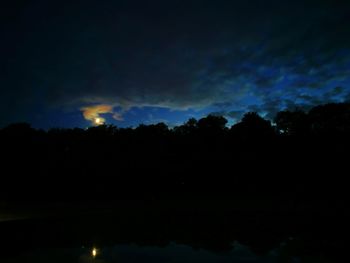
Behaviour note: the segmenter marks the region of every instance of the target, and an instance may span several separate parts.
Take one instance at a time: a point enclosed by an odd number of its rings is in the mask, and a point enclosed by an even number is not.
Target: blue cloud
[[[77,111],[86,105],[105,104],[121,108],[125,121],[124,125],[147,121],[148,108],[167,109],[153,118],[177,122],[185,119],[192,110],[198,117],[206,113],[224,111],[228,113],[243,112],[253,109],[259,109],[270,116],[280,109],[297,105],[307,105],[345,99],[350,87],[350,32],[346,15],[349,5],[340,1],[337,5],[332,1],[294,1],[254,1],[249,3],[229,1],[179,1],[168,3],[153,1],[138,4],[136,8],[127,1],[103,4],[88,0],[81,4],[74,3],[64,7],[57,1],[44,2],[34,1],[18,13],[16,18],[7,15],[1,32],[5,41],[0,44],[2,60],[0,86],[5,87],[1,92],[1,114],[3,123],[21,119],[31,120],[39,111]],[[136,109],[144,111],[137,119],[129,112]],[[49,122],[45,114],[35,120],[39,123]],[[332,91],[335,87],[343,87],[342,92]],[[4,113],[11,108],[11,116]],[[175,117],[173,112],[178,112],[180,116]]]

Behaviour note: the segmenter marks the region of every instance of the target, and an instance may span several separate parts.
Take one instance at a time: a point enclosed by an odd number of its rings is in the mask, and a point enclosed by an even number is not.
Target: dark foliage
[[[350,105],[345,103],[316,106],[307,113],[299,110],[278,112],[273,124],[254,112],[246,113],[240,122],[228,129],[225,117],[210,115],[197,121],[193,118],[180,126],[170,129],[163,123],[151,125],[141,125],[136,128],[119,128],[112,125],[103,125],[86,129],[61,129],[57,128],[46,131],[32,129],[29,124],[14,124],[0,130],[1,156],[1,200],[37,197],[41,199],[54,200],[67,198],[88,199],[110,198],[115,199],[126,198],[205,197],[213,198],[219,196],[259,198],[263,196],[275,196],[284,200],[291,209],[302,204],[305,199],[325,200],[328,202],[344,200],[347,190],[345,182],[350,142]]]

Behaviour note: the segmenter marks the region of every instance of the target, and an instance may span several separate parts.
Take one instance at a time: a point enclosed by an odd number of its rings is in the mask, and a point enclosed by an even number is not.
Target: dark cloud
[[[237,110],[235,111],[231,111],[227,113],[227,116],[236,120],[242,119],[241,118],[244,114],[246,112],[238,110]]]
[[[221,111],[211,112],[210,115],[218,116],[222,116],[228,118],[234,119],[235,121],[239,121],[242,117],[244,115],[245,111],[238,110],[236,111]]]
[[[38,1],[18,1],[5,5],[1,18],[1,31],[3,39],[0,46],[2,60],[0,64],[1,108],[2,115],[9,119],[24,118],[49,108],[68,108],[78,110],[82,107],[93,105],[121,106],[124,112],[133,107],[153,106],[178,109],[217,107],[233,117],[253,108],[265,111],[269,117],[283,107],[301,104],[307,105],[326,101],[326,96],[337,96],[349,89],[350,48],[349,1],[276,1],[170,1],[123,1],[105,2],[88,0],[83,2],[64,3],[57,1]],[[342,92],[334,91],[325,95],[329,85],[344,85]],[[7,110],[11,112],[12,117],[5,114]]]
[[[223,111],[219,111],[215,112],[211,112],[210,115],[217,116],[226,116],[227,114],[227,112]]]
[[[348,93],[344,96],[344,101],[346,102],[350,102],[350,92]]]
[[[336,87],[332,89],[326,93],[325,94],[324,96],[327,97],[333,97],[338,96],[343,94],[345,90],[343,87],[338,87],[340,86]]]

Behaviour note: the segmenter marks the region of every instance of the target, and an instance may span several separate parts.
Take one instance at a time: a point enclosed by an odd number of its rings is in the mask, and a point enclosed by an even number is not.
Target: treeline
[[[326,188],[329,193],[337,196],[346,192],[342,178],[347,175],[350,140],[350,103],[333,103],[314,107],[308,113],[300,110],[278,112],[273,122],[263,118],[255,112],[246,113],[240,121],[229,128],[224,117],[211,115],[198,120],[192,118],[182,125],[170,129],[165,123],[146,125],[142,124],[135,128],[119,128],[113,125],[104,125],[82,129],[64,129],[56,128],[46,131],[34,129],[28,124],[24,123],[13,124],[0,130],[2,181],[9,180],[14,182],[1,184],[6,195],[14,193],[25,193],[31,196],[38,192],[53,194],[73,193],[84,198],[101,195],[116,196],[119,192],[123,197],[127,191],[151,195],[158,193],[167,194],[174,191],[192,195],[201,192],[206,196],[215,191],[226,193],[268,194],[277,192],[286,197],[289,193],[316,194],[324,194]]]

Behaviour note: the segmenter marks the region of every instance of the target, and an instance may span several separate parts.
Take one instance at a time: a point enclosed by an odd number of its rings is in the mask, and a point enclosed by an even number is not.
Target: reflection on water
[[[191,214],[185,211],[172,211],[168,213],[158,213],[159,209],[135,209],[128,213],[123,213],[119,210],[115,212],[98,213],[87,216],[83,214],[75,217],[67,216],[0,223],[0,263],[123,263],[152,262],[156,263],[197,262],[209,263],[214,262],[250,262],[255,263],[292,262],[342,262],[347,256],[348,249],[346,236],[339,235],[347,224],[341,224],[340,217],[318,217],[301,215],[241,214],[200,213],[196,211]]]
[[[128,245],[119,245],[101,248],[73,248],[69,249],[65,248],[45,249],[36,249],[18,257],[14,256],[1,262],[6,263],[15,262],[56,263],[60,262],[65,263],[75,262],[80,263],[112,263],[117,262],[138,263],[149,262],[160,263],[173,262],[171,263],[184,262],[201,262],[205,263],[218,262],[218,263],[231,262],[241,263],[246,262],[259,263],[280,262],[280,248],[275,249],[263,256],[258,256],[251,251],[248,247],[235,242],[231,251],[219,253],[212,252],[202,249],[194,249],[186,245],[177,244],[172,242],[167,247],[145,246],[139,246],[134,244]],[[298,262],[296,257],[293,262]]]
[[[93,248],[91,252],[92,257],[95,258],[97,255],[97,249],[95,248]]]

